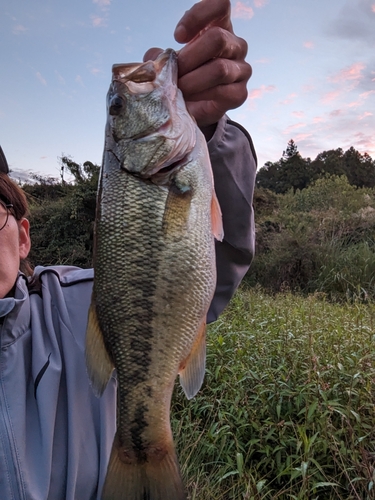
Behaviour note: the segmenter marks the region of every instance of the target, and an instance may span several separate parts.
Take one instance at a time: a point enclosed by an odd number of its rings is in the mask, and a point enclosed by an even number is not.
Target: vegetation
[[[333,304],[326,301],[323,295],[317,294],[304,298],[288,292],[271,296],[258,287],[250,289],[244,286],[220,319],[209,328],[205,385],[193,400],[187,402],[177,383],[172,408],[174,434],[191,500],[353,500],[375,499],[375,418],[374,407],[375,385],[375,306],[358,303]]]
[[[303,190],[291,190],[284,194],[275,194],[263,189],[258,189],[255,194],[255,202],[257,241],[256,256],[247,279],[251,285],[260,284],[273,292],[288,289],[305,293],[324,292],[332,300],[355,298],[366,300],[375,299],[375,188],[360,188],[350,185],[346,177],[333,176],[319,179]]]
[[[325,151],[313,161],[301,158],[295,144],[291,141],[282,159],[260,170],[254,199],[257,237],[256,257],[242,287],[218,321],[208,328],[207,374],[203,388],[192,401],[186,401],[177,382],[172,405],[172,424],[183,472],[191,500],[375,500],[375,348],[375,198],[374,161],[352,149]],[[89,162],[80,166],[65,156],[61,159],[63,172],[68,171],[74,178],[74,184],[39,178],[36,184],[24,186],[31,203],[32,250],[31,259],[34,264],[71,264],[86,267],[91,265],[93,227],[98,167]]]
[[[375,187],[375,161],[366,153],[362,155],[352,147],[345,152],[340,148],[322,152],[313,161],[309,158],[302,158],[293,140],[290,140],[286,150],[278,162],[267,162],[259,171],[257,177],[257,187],[268,189],[276,193],[285,193],[290,189],[296,190],[305,188],[318,179],[327,175],[341,176],[345,175],[351,185],[359,187]]]

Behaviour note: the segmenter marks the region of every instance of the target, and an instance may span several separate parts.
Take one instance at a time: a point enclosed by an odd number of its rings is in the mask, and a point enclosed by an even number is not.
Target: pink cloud
[[[269,86],[262,85],[260,88],[254,89],[251,91],[249,93],[248,99],[250,100],[262,98],[264,94],[268,92],[272,92],[276,90],[276,87],[273,85],[267,85]]]
[[[334,110],[329,113],[329,116],[333,118],[336,117],[337,117],[343,114],[342,110],[338,109]]]
[[[340,82],[350,80],[360,80],[362,76],[361,74],[362,70],[366,67],[363,63],[359,62],[360,63],[355,63],[352,65],[348,67],[343,69],[334,75],[329,78],[330,81],[335,82]]]
[[[271,61],[269,59],[263,58],[264,59],[259,59],[254,61],[254,63],[263,64],[267,64]]]
[[[293,102],[294,98],[298,96],[297,95],[296,93],[293,93],[288,96],[287,97],[284,101],[280,101],[280,104],[285,105],[287,105]]]
[[[312,137],[313,134],[296,134],[294,138],[295,142],[301,142],[305,140],[310,137]]]
[[[238,0],[235,6],[232,11],[232,17],[235,18],[246,19],[250,19],[254,16],[254,12],[252,8],[243,3],[239,1]]]
[[[375,2],[371,7],[373,13],[375,13]]]
[[[375,140],[373,135],[367,135],[361,132],[357,132],[359,133],[354,134],[354,136],[356,140],[354,146],[357,147],[359,146],[362,150],[362,151],[366,152],[372,156],[374,155],[375,151]]]
[[[47,83],[45,79],[43,77],[40,72],[37,72],[36,75],[37,78],[40,82],[41,83],[44,85],[47,85]]]
[[[92,15],[91,17],[92,25],[95,27],[101,27],[105,25],[105,18],[96,15]]]
[[[304,112],[302,111],[296,111],[292,112],[292,115],[298,118],[302,118],[304,116]]]
[[[283,132],[283,134],[288,134],[288,135],[294,130],[295,130],[306,127],[308,125],[305,123],[299,122],[299,123],[292,125],[286,128]]]
[[[314,43],[310,41],[307,41],[303,43],[303,46],[308,49],[313,49],[314,47]]]
[[[319,116],[315,117],[314,116],[313,123],[316,123],[314,124],[325,122],[325,119],[323,117]]]
[[[13,34],[18,35],[27,31],[27,28],[26,28],[22,25],[19,24],[19,25],[14,26],[13,31],[12,29]]]
[[[302,88],[303,93],[309,93],[313,91],[314,89],[315,91],[315,85],[311,84],[306,84],[308,85],[304,85]]]
[[[321,99],[322,103],[327,104],[335,100],[341,95],[341,91],[337,90],[338,91],[333,91],[325,94]]]
[[[365,100],[371,95],[375,93],[375,90],[372,90],[365,92],[361,94],[360,93],[360,98],[364,100]]]
[[[111,4],[111,0],[93,0],[93,3],[98,5],[98,6],[102,8],[105,7],[109,6]]]
[[[373,113],[369,112],[364,112],[364,114],[358,117],[360,118],[357,119],[361,120],[367,117],[372,116],[373,116]]]
[[[254,0],[254,6],[257,8],[261,8],[265,6],[268,1],[269,0]]]

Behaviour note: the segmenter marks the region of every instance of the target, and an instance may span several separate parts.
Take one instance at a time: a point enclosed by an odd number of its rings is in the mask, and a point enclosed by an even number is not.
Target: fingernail
[[[186,41],[187,37],[187,31],[184,25],[181,24],[176,27],[174,34],[176,41],[182,43]]]

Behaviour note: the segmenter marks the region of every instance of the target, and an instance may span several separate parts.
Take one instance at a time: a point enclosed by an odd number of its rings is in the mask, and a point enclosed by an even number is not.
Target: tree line
[[[303,158],[299,152],[296,143],[291,139],[288,143],[287,147],[282,156],[277,162],[268,162],[258,171],[257,178],[257,187],[265,188],[279,194],[286,193],[289,189],[298,190],[302,190],[318,179],[328,175],[340,176],[345,175],[351,185],[362,188],[367,187],[371,188],[375,187],[375,161],[367,153],[361,154],[352,146],[345,152],[340,148],[324,151],[313,160],[309,158]]]

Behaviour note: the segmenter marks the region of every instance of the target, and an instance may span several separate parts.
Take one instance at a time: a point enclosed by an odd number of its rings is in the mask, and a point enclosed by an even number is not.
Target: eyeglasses
[[[0,207],[2,207],[4,208],[4,212],[0,211],[0,231],[5,227],[8,221],[10,213],[9,210],[14,207],[13,206],[12,204],[6,204],[2,201],[0,201]]]

